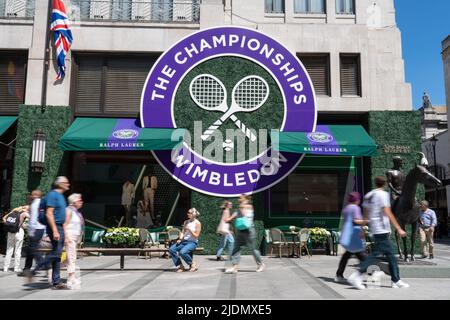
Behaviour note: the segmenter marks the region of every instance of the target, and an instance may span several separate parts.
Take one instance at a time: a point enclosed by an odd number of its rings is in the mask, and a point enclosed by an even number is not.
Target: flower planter
[[[329,255],[331,254],[329,246],[325,244],[319,244],[313,243],[312,246],[311,250],[313,255]]]
[[[134,228],[111,228],[113,229],[108,229],[103,237],[103,242],[105,247],[110,248],[134,248],[139,247],[140,239],[139,234],[139,230]]]

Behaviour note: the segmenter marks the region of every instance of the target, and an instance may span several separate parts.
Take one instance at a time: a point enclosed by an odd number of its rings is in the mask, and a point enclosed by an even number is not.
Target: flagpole
[[[47,24],[46,26],[45,47],[44,63],[43,68],[43,78],[42,89],[41,102],[41,106],[45,106],[47,102],[46,103],[47,97],[47,87],[48,73],[50,62],[49,55],[50,57],[50,23],[52,8],[52,0],[48,0]]]

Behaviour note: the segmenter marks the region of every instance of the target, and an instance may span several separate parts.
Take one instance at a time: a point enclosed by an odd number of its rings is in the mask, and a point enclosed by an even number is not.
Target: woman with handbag
[[[223,261],[223,258],[221,256],[224,249],[227,244],[228,246],[228,258],[230,262],[234,246],[234,238],[230,226],[230,221],[232,220],[230,210],[232,207],[232,201],[224,201],[221,206],[222,210],[222,217],[217,229],[217,233],[221,235],[221,239],[216,255],[216,261]]]
[[[76,278],[76,268],[77,250],[77,246],[81,241],[84,230],[84,218],[78,210],[83,206],[83,202],[81,194],[74,193],[68,197],[69,205],[66,210],[66,221],[64,225],[65,239],[65,243],[67,255],[67,270],[68,274],[67,285],[68,289],[79,289],[81,285],[81,280]]]
[[[237,273],[239,266],[241,246],[247,245],[251,250],[254,258],[257,264],[256,272],[261,272],[264,270],[265,266],[262,261],[260,253],[256,246],[256,233],[253,220],[254,220],[254,212],[253,207],[250,201],[250,197],[242,194],[238,202],[240,203],[239,210],[239,214],[235,213],[232,215],[231,220],[236,219],[234,224],[236,232],[236,241],[232,256],[232,266],[226,269],[225,273]]]
[[[346,281],[343,274],[346,266],[349,259],[354,255],[358,258],[360,262],[366,259],[364,238],[364,230],[360,227],[368,223],[368,221],[364,220],[359,206],[361,198],[359,192],[351,192],[348,197],[348,204],[343,210],[344,222],[343,227],[341,232],[340,243],[346,250],[341,259],[339,265],[335,278],[335,282],[341,283],[345,283]]]

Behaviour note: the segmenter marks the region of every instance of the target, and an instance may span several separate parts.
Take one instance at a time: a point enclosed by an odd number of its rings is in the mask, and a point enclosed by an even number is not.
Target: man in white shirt
[[[33,190],[31,194],[30,216],[28,229],[29,243],[28,242],[26,261],[25,259],[24,273],[32,268],[33,259],[35,259],[37,264],[41,261],[42,257],[37,251],[40,242],[45,232],[46,226],[39,223],[38,218],[39,212],[39,208],[42,196],[42,192],[39,190]]]
[[[371,232],[374,238],[374,245],[371,255],[365,261],[361,262],[359,269],[348,278],[348,282],[354,287],[358,289],[362,289],[366,288],[362,284],[362,274],[366,272],[368,267],[375,264],[378,256],[382,254],[386,256],[388,260],[390,273],[392,282],[392,288],[408,288],[408,284],[400,280],[399,270],[396,257],[394,253],[390,239],[391,223],[392,223],[400,236],[405,238],[406,232],[400,227],[391,210],[389,195],[384,189],[387,182],[386,177],[380,176],[375,178],[375,183],[377,188],[368,193],[364,198],[363,204],[365,219],[369,218],[369,224]]]

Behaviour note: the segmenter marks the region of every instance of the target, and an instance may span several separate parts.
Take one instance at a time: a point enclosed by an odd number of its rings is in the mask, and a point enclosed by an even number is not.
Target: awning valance
[[[377,146],[372,138],[368,134],[362,126],[358,125],[317,125],[315,132],[284,132],[272,131],[271,136],[272,140],[272,144],[276,150],[297,153],[301,153],[321,155],[334,155],[357,156],[375,156],[377,151]]]
[[[140,120],[132,119],[98,118],[77,118],[68,129],[60,140],[59,145],[62,150],[73,151],[109,151],[114,150],[118,151],[135,150],[171,150],[181,141],[184,134],[184,129],[156,128],[141,128],[138,124]]]
[[[0,137],[17,119],[17,117],[15,116],[0,116]]]

